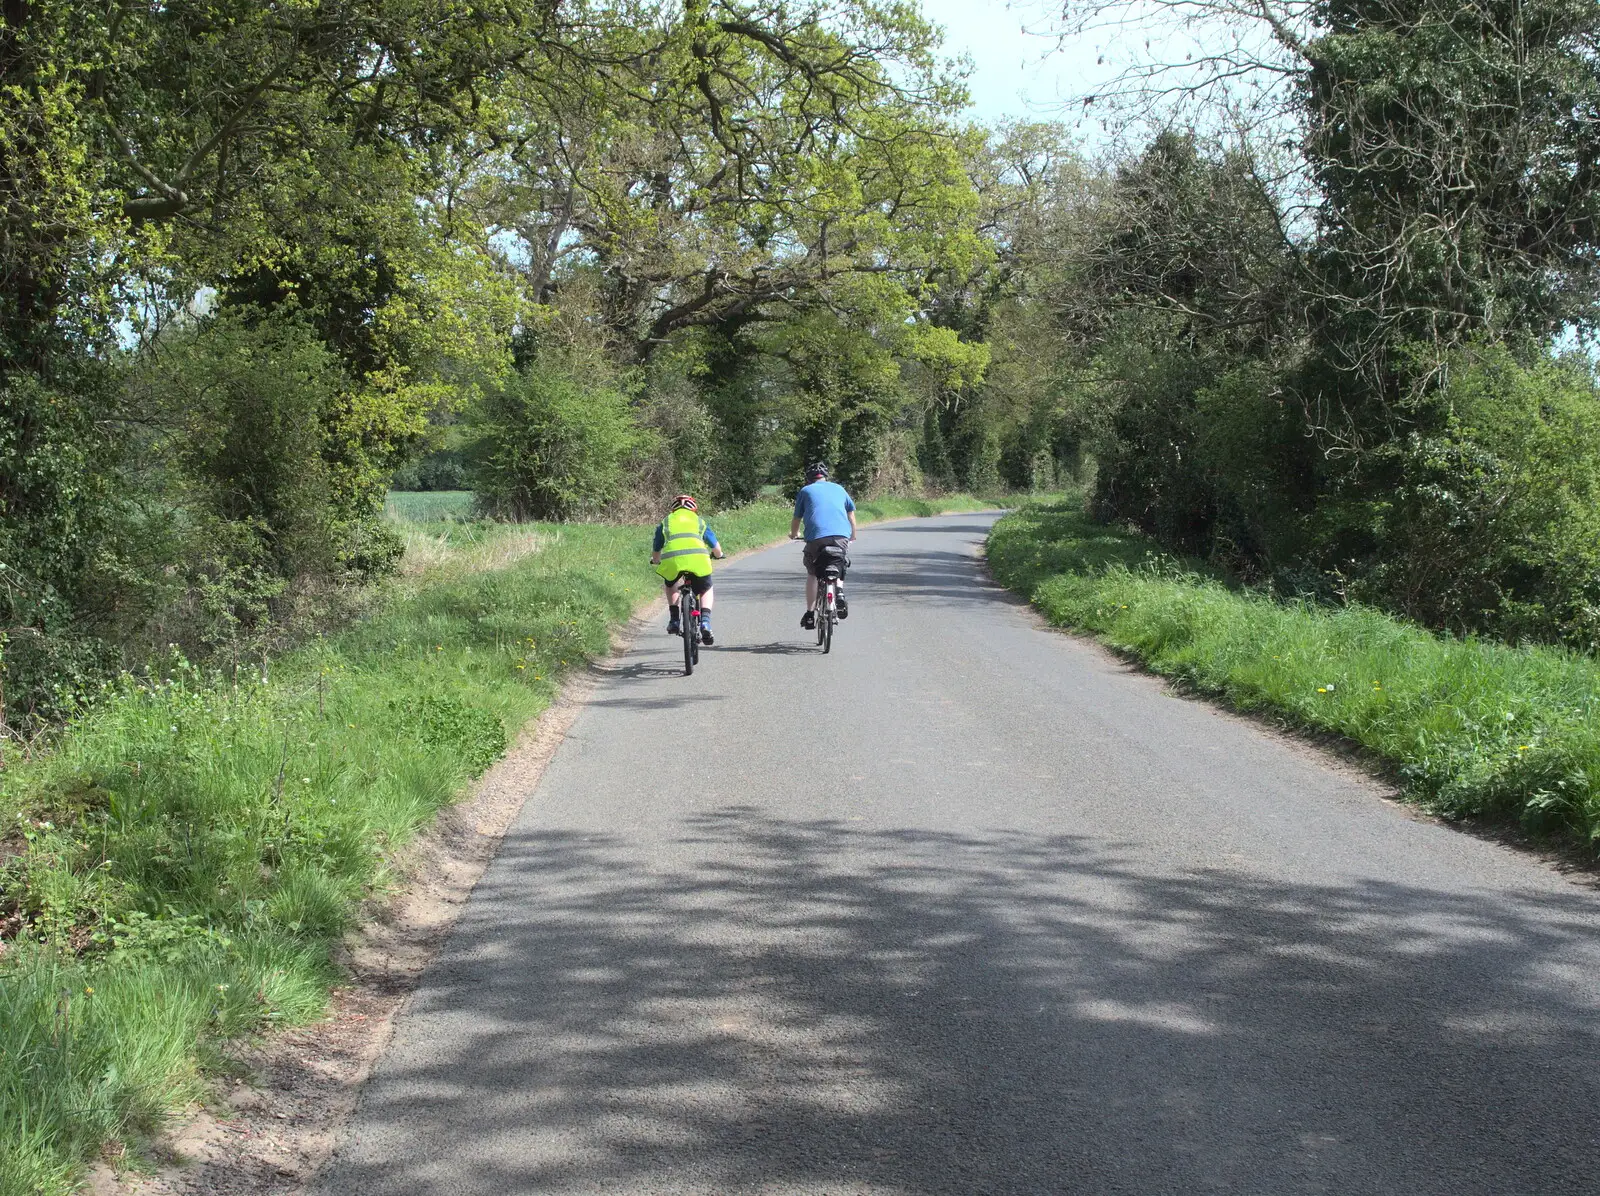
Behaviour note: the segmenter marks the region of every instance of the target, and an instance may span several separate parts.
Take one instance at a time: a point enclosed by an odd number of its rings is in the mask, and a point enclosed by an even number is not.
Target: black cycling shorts
[[[850,539],[845,536],[830,536],[807,541],[803,553],[803,561],[808,571],[815,576],[821,578],[827,565],[832,564],[837,565],[842,575],[849,567],[847,548]]]
[[[702,596],[713,587],[712,575],[701,576],[689,574],[688,586],[696,596]],[[664,583],[669,588],[675,584],[672,580]]]

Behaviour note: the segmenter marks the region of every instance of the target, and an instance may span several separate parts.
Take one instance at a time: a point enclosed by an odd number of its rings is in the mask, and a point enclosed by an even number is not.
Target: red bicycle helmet
[[[674,497],[672,501],[672,509],[685,509],[691,511],[696,511],[697,507],[695,499],[691,495],[685,494],[681,494]]]

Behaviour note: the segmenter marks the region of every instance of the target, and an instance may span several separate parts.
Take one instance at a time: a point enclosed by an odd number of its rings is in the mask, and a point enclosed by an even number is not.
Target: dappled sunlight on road
[[[1544,966],[1569,951],[1596,949],[1590,899],[1496,903],[1396,884],[1286,887],[1221,872],[1153,877],[1112,846],[1074,837],[855,829],[834,821],[792,821],[733,806],[686,819],[676,838],[699,854],[692,864],[653,864],[623,837],[519,834],[456,943],[454,962],[422,995],[415,1016],[465,1041],[441,1060],[414,1057],[373,1091],[366,1115],[404,1127],[470,1088],[497,1092],[492,1115],[415,1133],[409,1150],[347,1163],[355,1190],[421,1190],[441,1149],[470,1160],[471,1191],[804,1191],[1007,1192],[1176,1190],[1202,1151],[1227,1173],[1275,1176],[1288,1190],[1345,1176],[1355,1191],[1379,1177],[1410,1192],[1504,1191],[1482,1146],[1504,1129],[1497,1110],[1516,1106],[1576,1144],[1592,1133],[1582,1121],[1597,1023],[1591,1002],[1550,989]],[[1501,1085],[1495,1107],[1481,1104],[1466,1056],[1493,1063]],[[530,961],[511,986],[499,960]]]

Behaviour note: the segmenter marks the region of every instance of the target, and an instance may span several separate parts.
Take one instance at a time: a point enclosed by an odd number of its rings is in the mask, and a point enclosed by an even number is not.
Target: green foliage
[[[393,490],[407,492],[427,492],[460,491],[468,488],[467,465],[458,451],[445,450],[427,453],[407,463],[395,472],[390,484]]]
[[[856,298],[880,317],[864,324],[843,319],[831,312],[816,312],[784,324],[771,333],[796,382],[796,429],[786,475],[796,478],[803,463],[820,459],[830,463],[835,479],[855,491],[871,493],[886,465],[893,430],[917,412],[905,379],[907,361],[939,379],[952,393],[981,379],[989,358],[986,346],[963,342],[947,329],[905,321],[903,294],[862,289]]]
[[[1206,148],[1192,139],[1164,133],[1105,180],[1057,259],[1067,323],[1081,322],[1093,381],[1080,388],[1098,409],[1075,427],[1097,458],[1092,510],[1105,522],[1130,524],[1171,548],[1225,565],[1233,574],[1327,601],[1354,597],[1438,628],[1593,648],[1600,527],[1593,522],[1594,385],[1588,371],[1550,361],[1522,303],[1557,303],[1555,294],[1492,297],[1528,264],[1503,241],[1527,211],[1474,214],[1497,223],[1447,261],[1424,243],[1440,229],[1460,230],[1441,215],[1457,194],[1428,172],[1455,169],[1426,156],[1486,135],[1486,111],[1457,113],[1478,126],[1453,131],[1424,121],[1421,149],[1395,132],[1418,114],[1399,99],[1409,95],[1435,116],[1457,103],[1434,85],[1462,65],[1445,52],[1462,32],[1430,9],[1400,54],[1416,71],[1397,81],[1377,50],[1392,43],[1399,10],[1381,3],[1314,47],[1347,72],[1318,103],[1356,105],[1345,125],[1326,107],[1328,140],[1317,144],[1340,181],[1327,200],[1341,215],[1307,257],[1296,257],[1249,155]],[[1489,340],[1460,348],[1493,307],[1521,339],[1516,353]],[[1577,274],[1554,271],[1551,244],[1538,286],[1583,289]],[[1395,269],[1359,266],[1368,250],[1389,262],[1394,239],[1405,242]],[[1326,272],[1336,265],[1388,290],[1385,298]],[[1029,456],[1019,435],[1006,469],[1018,479]],[[1456,314],[1440,315],[1446,291]]]
[[[990,537],[989,559],[998,579],[1025,594],[1054,622],[1094,633],[1105,642],[1137,656],[1156,670],[1247,709],[1270,711],[1300,726],[1343,734],[1391,764],[1414,799],[1447,816],[1514,819],[1530,830],[1564,835],[1591,847],[1600,841],[1600,666],[1590,657],[1546,647],[1520,648],[1440,637],[1364,606],[1333,610],[1238,590],[1158,550],[1150,542],[1092,524],[1075,504],[1025,510],[1001,520]]]
[[[1197,393],[1217,380],[1217,360],[1180,349],[1161,351],[1135,335],[1127,343],[1109,348],[1102,360],[1119,398],[1110,420],[1110,434],[1099,445],[1095,514],[1104,521],[1125,520],[1172,546],[1188,551],[1205,550],[1216,518],[1216,497],[1207,466],[1195,451],[1200,421],[1196,403]]]
[[[1310,496],[1314,466],[1298,408],[1284,392],[1270,364],[1181,348],[1153,349],[1137,332],[1143,325],[1134,323],[1127,337],[1107,345],[1098,362],[1118,398],[1104,429],[1092,442],[1098,451],[1093,510],[1102,521],[1126,521],[1172,548],[1217,560],[1242,575],[1262,574],[1272,563],[1290,559],[1303,544],[1304,500]]]
[[[936,32],[913,6],[833,0],[805,7],[711,1],[682,7],[646,5],[592,23],[595,52],[609,64],[601,76],[556,67],[509,86],[504,97],[519,135],[477,172],[482,195],[518,242],[533,297],[544,303],[568,290],[572,275],[592,271],[595,318],[637,360],[648,358],[679,333],[699,328],[733,334],[759,312],[854,310],[863,284],[914,298],[931,269],[968,267],[987,253],[974,227],[975,200],[949,120],[962,98],[935,60]]]
[[[662,508],[674,493],[687,492],[710,499],[726,499],[738,485],[738,475],[752,468],[753,462],[728,463],[730,445],[707,399],[708,388],[700,376],[702,363],[693,346],[686,352],[657,354],[643,372],[643,392],[632,415],[649,449],[644,452],[628,488],[632,505],[626,509],[629,518],[637,511],[641,518]],[[723,478],[724,463],[732,465],[733,478]],[[758,440],[760,435],[747,433],[748,440]]]
[[[497,517],[518,520],[572,518],[595,514],[623,494],[628,463],[651,446],[634,419],[628,396],[612,385],[587,383],[567,364],[548,358],[532,362],[487,395],[475,417],[472,480],[482,510]]]
[[[440,402],[443,373],[463,392],[497,367],[514,302],[464,220],[446,230],[419,197],[440,180],[435,148],[466,132],[459,95],[498,73],[519,51],[487,37],[476,5],[368,0],[338,7],[213,4],[95,6],[76,0],[35,0],[0,14],[0,548],[11,582],[0,596],[5,727],[27,733],[61,718],[111,665],[172,639],[193,651],[250,636],[272,604],[305,579],[384,571],[399,548],[375,518],[384,480]],[[193,326],[182,313],[200,291],[222,285],[223,315]],[[258,308],[227,302],[242,277],[282,283]],[[128,333],[146,337],[132,386],[122,386]],[[355,63],[407,63],[380,83]],[[311,338],[289,312],[318,330]]]
[[[339,428],[348,408],[351,388],[338,362],[307,324],[282,308],[269,314],[232,312],[172,326],[139,350],[83,379],[75,396],[45,390],[21,375],[11,376],[7,420],[0,422],[0,472],[11,471],[3,492],[7,518],[0,522],[0,689],[7,705],[3,721],[23,732],[59,718],[121,663],[145,663],[174,644],[189,656],[257,651],[283,631],[287,612],[308,596],[392,570],[401,544],[380,518],[378,496],[355,484]]]
[[[1405,484],[1375,503],[1383,527],[1382,556],[1357,583],[1357,592],[1425,622],[1463,632],[1481,630],[1509,640],[1563,641],[1592,652],[1600,647],[1600,398],[1589,362],[1544,360],[1525,367],[1502,349],[1457,354],[1436,400],[1446,411],[1443,428],[1434,435],[1415,434],[1406,442],[1401,468]]]
[[[1600,160],[1600,138],[1592,122],[1572,118],[1600,103],[1600,68],[1591,49],[1598,12],[1590,0],[1542,0],[1461,4],[1442,0],[1329,0],[1316,6],[1316,37],[1307,44],[1298,90],[1309,164],[1322,194],[1321,235],[1310,259],[1317,317],[1313,352],[1332,368],[1360,380],[1342,387],[1343,409],[1326,430],[1335,434],[1392,436],[1404,404],[1427,386],[1441,356],[1481,338],[1545,338],[1566,324],[1592,322],[1598,292],[1593,250],[1600,231],[1600,198],[1593,175]]]
[[[280,310],[257,320],[238,312],[159,339],[136,365],[129,389],[143,425],[159,428],[159,438],[147,445],[152,468],[167,467],[176,502],[218,526],[197,533],[204,542],[181,554],[193,568],[263,567],[281,577],[333,573],[351,554],[340,533],[338,515],[359,505],[358,495],[336,493],[334,472],[327,460],[327,425],[335,417],[346,382],[335,358],[309,327]]]
[[[116,504],[116,453],[107,418],[115,407],[113,381],[103,369],[85,368],[61,380],[77,390],[50,385],[31,372],[0,373],[0,706],[0,727],[29,727],[61,717],[100,676],[112,653],[95,634],[96,625],[115,614],[116,589],[106,584],[124,553],[120,544],[127,523]]]

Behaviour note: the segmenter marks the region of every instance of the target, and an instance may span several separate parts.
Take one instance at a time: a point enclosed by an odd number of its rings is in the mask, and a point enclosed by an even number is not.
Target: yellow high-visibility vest
[[[707,524],[694,512],[681,508],[671,512],[663,522],[664,543],[656,570],[665,580],[671,581],[684,571],[700,577],[712,575],[713,567],[705,539]]]

